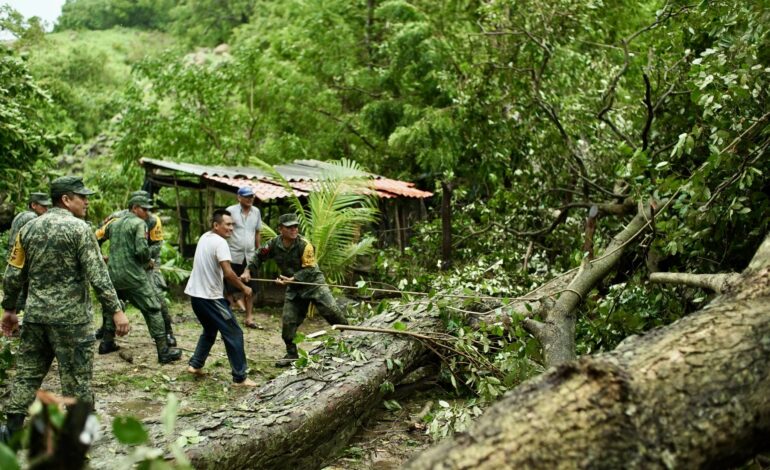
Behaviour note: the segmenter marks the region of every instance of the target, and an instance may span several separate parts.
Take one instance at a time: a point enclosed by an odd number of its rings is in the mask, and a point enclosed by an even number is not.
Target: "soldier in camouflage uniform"
[[[293,341],[298,328],[304,320],[311,302],[317,308],[319,313],[331,324],[348,325],[346,318],[337,306],[328,285],[312,286],[292,284],[293,281],[320,284],[326,284],[324,276],[316,264],[314,249],[310,242],[298,235],[298,220],[294,214],[284,214],[279,217],[279,229],[280,235],[261,247],[252,259],[241,278],[248,280],[251,272],[256,272],[261,264],[269,259],[274,259],[281,272],[275,283],[288,286],[285,295],[282,319],[282,338],[286,346],[287,354],[276,363],[276,367],[287,367],[298,357],[297,348]]]
[[[4,334],[8,336],[18,329],[19,324],[15,309],[16,299],[24,284],[29,287],[27,305],[17,358],[17,371],[5,409],[7,416],[7,426],[4,438],[21,427],[28,408],[55,358],[58,363],[62,393],[92,404],[94,399],[90,384],[92,378],[94,338],[89,282],[93,287],[102,305],[112,312],[117,335],[126,335],[129,330],[128,321],[122,310],[101,255],[95,238],[88,225],[83,221],[88,207],[88,196],[94,192],[85,188],[80,177],[67,176],[55,179],[51,184],[51,194],[55,207],[23,227],[9,256],[3,285],[5,296],[2,302],[4,314],[0,323]]]
[[[174,348],[177,344],[173,331],[168,301],[165,292],[169,289],[160,270],[161,262],[161,250],[164,239],[162,225],[159,215],[150,212],[146,221],[148,233],[148,241],[153,262],[152,268],[147,270],[151,285],[155,291],[161,306],[161,313],[164,323],[168,345]],[[113,222],[129,214],[128,208],[113,212],[103,221],[101,226],[96,231],[96,237],[100,244],[107,240],[107,226]],[[142,196],[151,199],[150,193],[142,190],[131,192],[129,197]],[[101,338],[103,327],[97,333],[97,338]]]
[[[181,350],[169,347],[161,313],[161,305],[154,287],[151,284],[146,270],[153,264],[147,239],[146,219],[152,206],[148,198],[141,196],[134,196],[129,201],[129,214],[110,223],[106,229],[106,236],[111,241],[108,265],[110,276],[120,298],[131,302],[142,312],[150,334],[156,344],[159,363],[167,363],[177,360],[181,357]],[[103,337],[99,347],[99,354],[106,354],[119,349],[114,340],[114,325],[108,321],[104,327]]]
[[[8,243],[9,245],[9,252],[13,247],[20,230],[24,226],[30,221],[39,216],[45,213],[52,204],[48,194],[40,192],[31,193],[28,205],[29,210],[20,213],[13,219],[9,233]],[[19,296],[17,303],[17,312],[25,309],[26,294],[27,290],[25,285]]]
[[[23,226],[30,221],[46,212],[52,205],[49,195],[42,192],[34,192],[30,194],[28,206],[28,210],[20,213],[14,217],[10,228],[8,242],[10,249],[15,245],[16,237]]]

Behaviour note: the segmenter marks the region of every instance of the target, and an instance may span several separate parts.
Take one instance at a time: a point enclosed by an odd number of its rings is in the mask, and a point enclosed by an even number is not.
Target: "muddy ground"
[[[180,400],[179,415],[218,409],[236,401],[249,391],[231,387],[231,377],[229,365],[221,339],[217,341],[204,368],[208,375],[196,379],[186,372],[187,362],[193,351],[201,330],[187,300],[180,299],[173,302],[172,313],[178,345],[183,351],[183,358],[174,364],[158,365],[155,347],[140,313],[130,306],[127,312],[132,328],[129,336],[116,340],[121,347],[120,353],[96,355],[93,385],[96,396],[96,409],[102,423],[110,423],[115,416],[132,415],[140,419],[157,420],[166,403],[166,395],[172,391]],[[429,400],[425,395],[417,394],[400,402],[402,410],[390,411],[383,408],[378,410],[337,459],[326,469],[384,469],[399,468],[402,463],[430,444],[430,439],[422,431],[410,429],[411,422]],[[280,336],[280,305],[255,307],[255,319],[260,329],[243,328],[249,368],[249,377],[261,386],[283,371],[274,367],[273,362],[284,354],[284,346]],[[320,316],[305,321],[299,332],[306,334],[329,328]],[[60,393],[58,372],[55,362],[42,388]],[[308,351],[319,343],[304,342],[300,347]],[[12,380],[12,370],[3,394],[7,398],[7,386]],[[237,313],[238,319],[243,327],[244,313]]]

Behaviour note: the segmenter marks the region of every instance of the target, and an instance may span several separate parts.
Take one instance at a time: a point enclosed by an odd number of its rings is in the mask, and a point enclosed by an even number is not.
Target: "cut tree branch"
[[[672,284],[703,288],[711,290],[717,293],[724,293],[734,285],[740,278],[740,274],[736,273],[706,274],[674,273],[675,272],[659,272],[650,274],[649,280],[653,283],[660,284]]]

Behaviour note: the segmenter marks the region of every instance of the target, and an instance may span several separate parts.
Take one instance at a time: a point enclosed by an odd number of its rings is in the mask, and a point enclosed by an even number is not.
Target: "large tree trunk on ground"
[[[171,443],[182,429],[197,429],[205,439],[198,444],[186,447],[185,451],[195,468],[245,469],[262,468],[276,469],[289,468],[313,469],[321,467],[343,449],[371,411],[378,407],[384,396],[379,386],[387,380],[396,385],[412,370],[424,364],[428,353],[421,343],[407,337],[382,334],[352,332],[343,334],[347,348],[356,350],[355,358],[332,351],[310,351],[320,356],[321,366],[288,371],[226,409],[193,416],[180,416]],[[403,313],[386,312],[364,323],[369,327],[388,328],[397,320],[408,323],[410,331],[434,331],[440,328],[439,320],[429,314],[422,302]],[[92,449],[91,468],[113,468],[116,456],[108,449],[116,446],[110,437]],[[145,421],[155,446],[165,448],[168,444],[159,422]],[[386,358],[403,366],[388,368]]]
[[[562,365],[518,387],[489,409],[470,431],[426,451],[407,467],[414,469],[482,468],[722,468],[726,465],[739,464],[759,452],[770,448],[770,282],[770,241],[768,237],[734,289],[717,298],[702,310],[645,336],[628,338],[615,351]]]

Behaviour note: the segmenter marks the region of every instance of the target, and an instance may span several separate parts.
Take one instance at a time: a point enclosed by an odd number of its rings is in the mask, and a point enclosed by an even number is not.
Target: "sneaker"
[[[98,354],[102,355],[111,353],[120,350],[120,347],[116,343],[112,341],[108,342],[103,341],[99,343]]]
[[[233,382],[231,386],[234,387],[241,388],[239,387],[248,388],[252,388],[257,386],[258,384],[247,377],[244,381],[240,382]]]
[[[275,362],[275,367],[282,368],[289,367],[293,362],[294,361],[298,359],[298,355],[294,354],[291,354],[287,353],[284,357]]]

